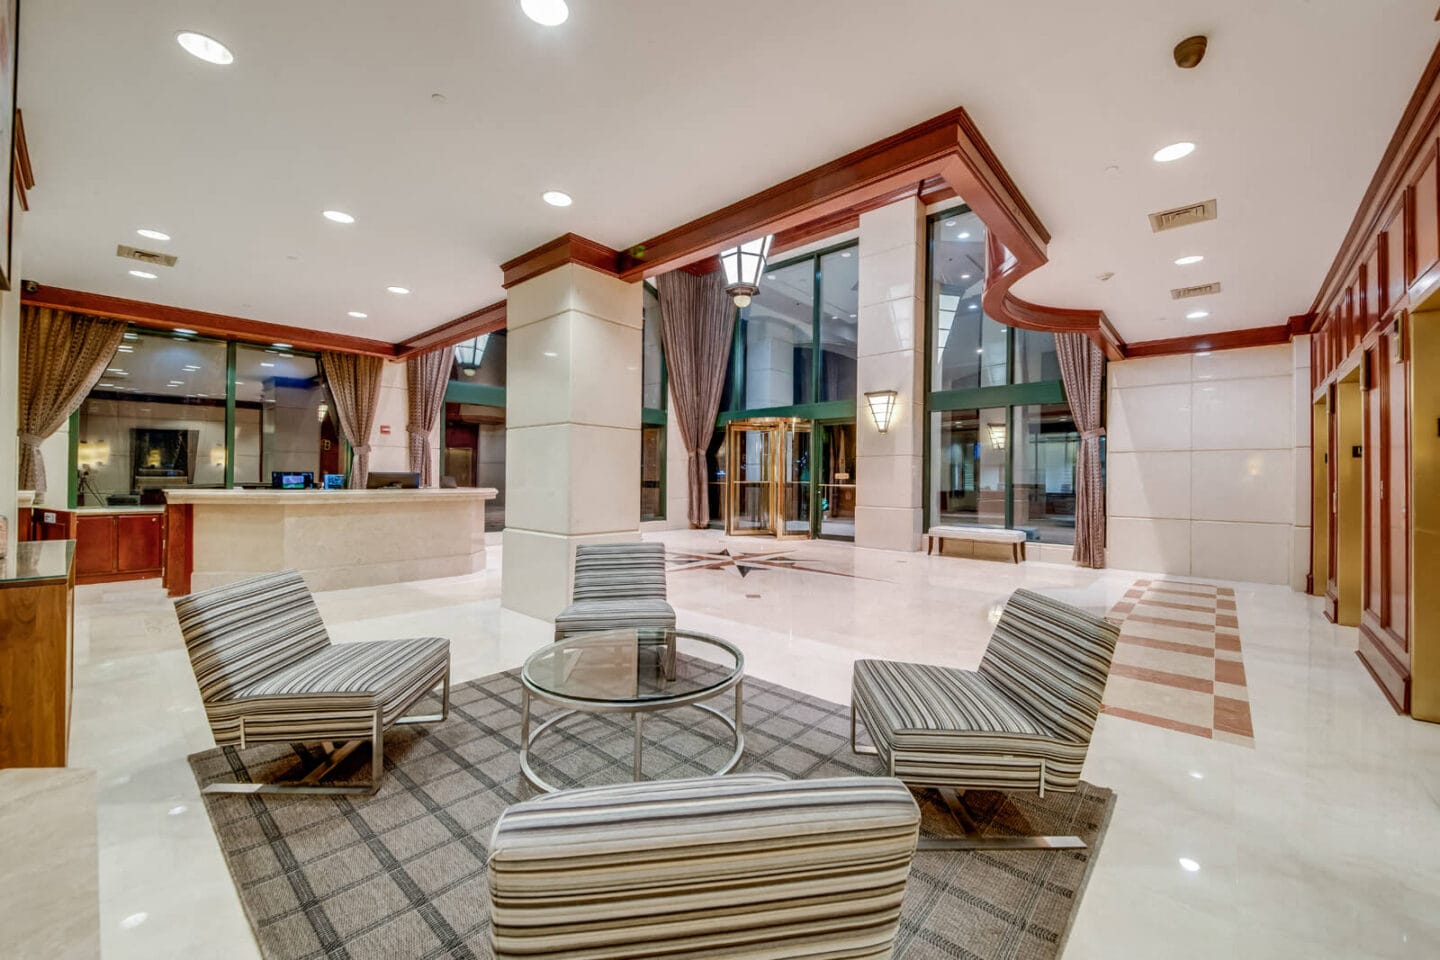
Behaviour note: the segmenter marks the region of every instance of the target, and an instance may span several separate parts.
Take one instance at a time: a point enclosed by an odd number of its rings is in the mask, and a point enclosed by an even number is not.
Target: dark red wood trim
[[[15,186],[15,197],[24,212],[29,210],[28,193],[36,184],[24,126],[22,110],[16,108],[14,118],[14,153],[13,158]]]
[[[1290,337],[1301,335],[1308,333],[1313,323],[1314,319],[1313,314],[1308,314],[1297,315],[1289,317],[1287,321],[1287,328]]]
[[[1367,245],[1381,229],[1381,218],[1386,214],[1393,198],[1405,188],[1404,179],[1422,152],[1434,145],[1429,133],[1440,118],[1440,44],[1437,44],[1407,104],[1333,261],[1312,303],[1310,313],[1319,314],[1341,288],[1363,256]]]
[[[502,264],[503,284],[505,289],[566,264],[577,263],[612,276],[617,275],[617,263],[620,255],[614,250],[596,242],[572,233],[568,233],[560,237]]]
[[[433,328],[396,345],[396,358],[403,360],[417,354],[453,346],[475,337],[503,330],[506,325],[506,301],[501,300]]]
[[[191,580],[193,569],[193,506],[189,504],[167,504],[164,535],[162,583],[171,597],[185,596],[191,592]]]
[[[143,327],[166,330],[191,329],[200,334],[262,344],[282,342],[304,350],[330,350],[373,355],[394,359],[397,346],[385,342],[341,334],[330,333],[159,304],[42,285],[22,288],[22,303],[129,321]]]
[[[1126,348],[1126,357],[1133,358],[1215,351],[1289,343],[1292,329],[1288,323],[1274,326],[1254,328],[1130,343]]]
[[[821,240],[858,229],[861,214],[909,196],[917,196],[926,207],[956,198],[956,191],[940,178],[933,178],[916,186],[907,186],[891,195],[877,198],[855,205],[818,219],[775,234],[771,248],[771,257],[777,256]]]

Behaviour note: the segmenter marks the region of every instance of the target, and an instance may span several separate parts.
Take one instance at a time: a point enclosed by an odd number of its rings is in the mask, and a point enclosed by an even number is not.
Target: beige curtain
[[[19,415],[19,487],[40,493],[48,489],[45,466],[39,447],[42,441],[55,433],[83,403],[122,341],[126,323],[46,308],[22,306],[20,324],[18,391]]]
[[[1106,360],[1099,347],[1086,335],[1077,333],[1056,334],[1057,353],[1062,379],[1072,415],[1081,434],[1081,440],[1076,467],[1075,499],[1076,503],[1075,543],[1072,558],[1081,566],[1099,568],[1105,567],[1106,529],[1106,507],[1102,471],[1100,438],[1104,435],[1102,386]]]
[[[432,446],[430,437],[440,419],[452,366],[453,349],[446,347],[412,357],[406,363],[408,406],[408,436],[409,470],[421,474],[421,486],[432,486],[435,482],[432,469]]]
[[[320,356],[321,368],[336,408],[336,414],[343,433],[354,450],[355,458],[350,479],[350,487],[365,489],[369,471],[370,439],[379,402],[381,381],[385,360],[375,356],[325,351]]]
[[[699,277],[681,269],[659,276],[658,289],[661,307],[663,343],[672,398],[672,407],[687,453],[688,519],[692,528],[704,528],[709,520],[706,450],[715,427],[733,335],[735,310],[719,270]]]

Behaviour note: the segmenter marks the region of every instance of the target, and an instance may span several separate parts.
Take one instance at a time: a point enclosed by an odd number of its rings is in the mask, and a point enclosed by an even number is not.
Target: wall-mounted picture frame
[[[14,210],[15,150],[18,60],[19,0],[0,0],[0,141],[3,157],[0,161],[0,170],[3,174],[3,198],[0,202],[0,215],[4,217],[0,227],[0,290],[10,290],[12,286],[12,245]]]

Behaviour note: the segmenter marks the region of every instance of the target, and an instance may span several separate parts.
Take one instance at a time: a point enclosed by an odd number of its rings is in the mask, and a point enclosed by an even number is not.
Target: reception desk
[[[403,490],[225,490],[200,489],[168,490],[164,581],[170,596],[177,596],[284,568],[300,570],[313,590],[322,591],[461,575],[485,568],[485,504],[498,493],[492,488]]]

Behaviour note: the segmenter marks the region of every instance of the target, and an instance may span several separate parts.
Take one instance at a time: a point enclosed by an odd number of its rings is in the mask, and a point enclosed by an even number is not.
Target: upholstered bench
[[[926,549],[927,555],[931,554],[938,541],[941,554],[943,554],[945,540],[950,539],[973,543],[993,543],[1011,545],[1012,561],[1018,563],[1025,559],[1026,534],[1022,531],[1018,530],[972,526],[938,525],[930,527],[926,535]]]

